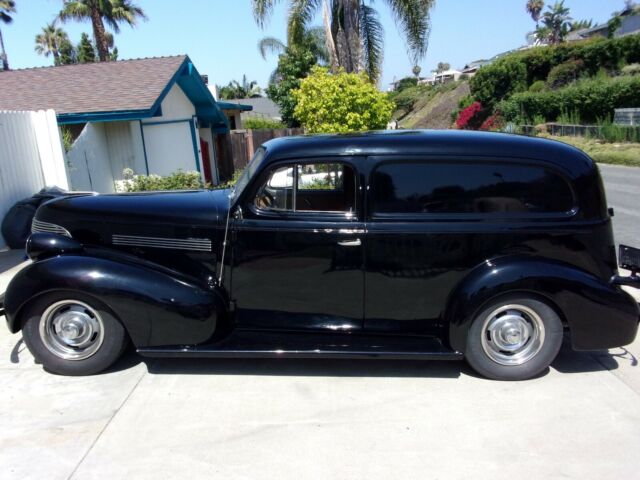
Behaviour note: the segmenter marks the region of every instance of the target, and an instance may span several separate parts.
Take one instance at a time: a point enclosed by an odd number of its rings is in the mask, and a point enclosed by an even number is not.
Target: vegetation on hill
[[[396,108],[392,118],[398,121],[401,128],[416,128],[445,129],[450,128],[453,122],[452,115],[461,100],[469,95],[470,91],[468,82],[462,81],[435,86],[422,85],[405,88],[389,94],[390,99],[395,102]]]
[[[615,108],[627,107],[640,105],[640,79],[632,76],[638,71],[631,66],[640,62],[640,34],[613,39],[598,39],[554,46],[539,47],[508,55],[481,69],[470,81],[471,98],[481,104],[483,110],[478,114],[485,118],[497,112],[502,113],[506,120],[518,123],[530,122],[535,118],[539,121],[555,121],[562,112],[571,112],[584,122],[592,122],[598,119],[612,116]]]

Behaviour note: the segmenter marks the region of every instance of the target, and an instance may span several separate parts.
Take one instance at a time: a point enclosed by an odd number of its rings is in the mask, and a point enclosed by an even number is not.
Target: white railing
[[[28,111],[15,112],[11,111],[0,111],[0,222],[9,209],[16,201],[30,196],[46,186],[57,186],[64,189],[69,188],[65,166],[65,158],[54,110],[32,112]],[[6,246],[0,233],[0,249]]]

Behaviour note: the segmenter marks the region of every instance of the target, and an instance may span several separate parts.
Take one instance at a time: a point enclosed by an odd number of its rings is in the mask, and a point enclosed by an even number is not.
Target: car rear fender
[[[569,326],[573,348],[577,350],[590,350],[616,347],[632,343],[638,330],[639,311],[638,305],[632,297],[621,289],[569,264],[543,258],[512,256],[486,261],[472,270],[450,294],[445,312],[445,324],[448,328],[449,340],[452,348],[462,352],[466,350],[467,333],[474,318],[485,305],[502,295],[516,293],[537,297],[549,304]]]

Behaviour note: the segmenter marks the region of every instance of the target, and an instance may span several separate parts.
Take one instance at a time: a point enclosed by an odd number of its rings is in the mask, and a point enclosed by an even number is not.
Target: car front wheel
[[[22,332],[25,343],[37,361],[41,363],[46,370],[57,374],[78,376],[95,374],[111,366],[121,355],[126,347],[128,338],[124,328],[104,304],[91,297],[79,294],[56,293],[39,297],[25,307]]]
[[[524,380],[534,377],[547,369],[558,353],[562,343],[563,331],[562,323],[558,315],[550,306],[535,298],[525,296],[503,297],[503,298],[490,304],[477,315],[472,324],[468,335],[466,357],[468,363],[479,373],[489,378],[501,380]]]

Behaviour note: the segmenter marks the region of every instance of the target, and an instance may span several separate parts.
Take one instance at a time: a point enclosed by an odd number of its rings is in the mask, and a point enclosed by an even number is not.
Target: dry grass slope
[[[412,110],[400,120],[400,127],[409,129],[414,128],[441,129],[447,129],[452,127],[451,113],[457,109],[460,99],[467,95],[469,95],[470,91],[468,82],[462,82],[458,87],[450,91],[436,93],[433,97],[426,97],[417,101]]]

